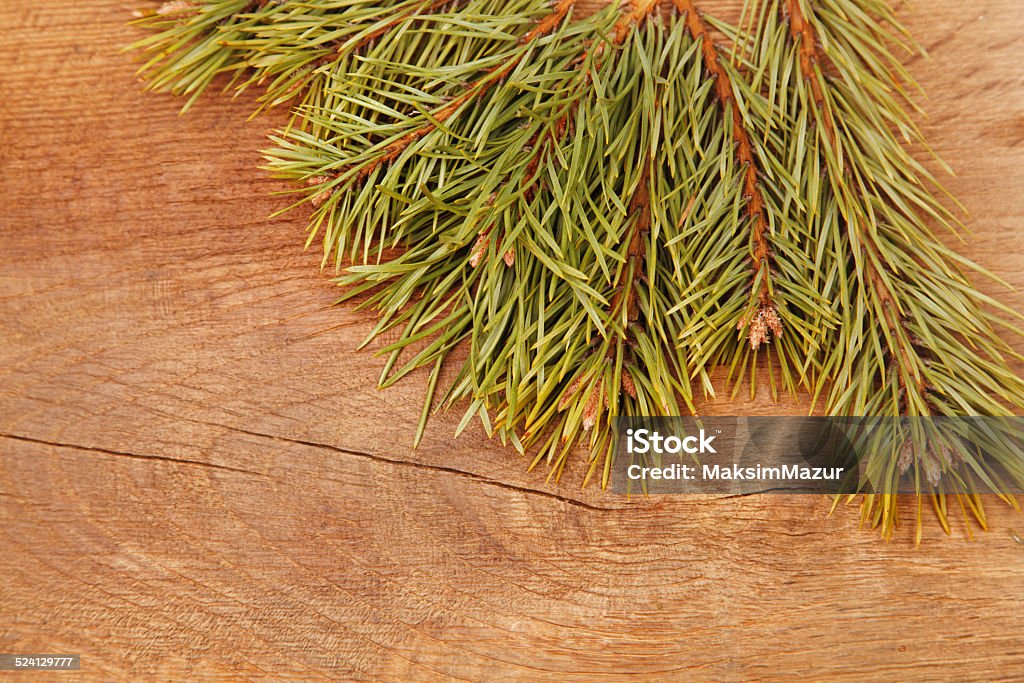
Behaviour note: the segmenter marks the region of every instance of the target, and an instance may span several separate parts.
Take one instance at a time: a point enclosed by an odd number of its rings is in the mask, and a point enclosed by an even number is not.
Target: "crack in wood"
[[[184,465],[195,466],[262,477],[268,477],[266,473],[207,462],[159,455],[134,453],[130,452],[113,450],[104,448],[52,441],[14,434],[0,433],[0,437],[16,441],[59,448],[64,448],[106,455],[116,457],[122,457],[140,460],[166,462]]]
[[[386,457],[378,454],[354,450],[329,444],[284,436],[253,431],[237,427],[222,426],[236,432],[252,436],[286,442],[313,448],[324,449],[334,452],[386,464],[415,468],[462,477],[482,484],[520,493],[548,498],[575,507],[597,512],[615,512],[624,508],[602,507],[550,492],[521,486],[486,477],[475,473],[455,468]]]
[[[615,512],[623,508],[602,507],[550,492],[516,485],[489,478],[475,473],[455,468],[403,460],[318,442],[259,432],[220,424],[204,423],[254,437],[275,440],[365,459],[385,464],[408,467],[457,476],[479,483],[523,494],[543,497],[585,510],[599,512]],[[270,477],[267,473],[201,461],[159,455],[135,453],[54,441],[14,434],[0,433],[0,438],[53,447],[72,449],[118,457],[125,457],[139,460],[160,461],[208,468],[262,477]]]

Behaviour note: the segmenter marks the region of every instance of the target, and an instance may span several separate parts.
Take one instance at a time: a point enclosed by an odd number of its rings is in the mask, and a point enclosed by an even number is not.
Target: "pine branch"
[[[734,168],[721,182],[738,184],[744,219],[736,219],[736,241],[719,253],[698,251],[697,273],[716,285],[707,292],[717,297],[708,310],[715,314],[693,323],[703,329],[686,332],[699,346],[691,364],[697,368],[716,365],[728,367],[727,383],[748,375],[752,398],[757,385],[758,351],[772,336],[774,353],[764,354],[768,364],[768,382],[773,399],[778,395],[777,381],[792,395],[801,387],[813,387],[813,364],[808,361],[807,348],[816,349],[827,328],[835,324],[826,301],[820,297],[807,247],[810,232],[801,214],[801,199],[789,165],[787,144],[772,120],[769,102],[757,84],[748,82],[758,65],[725,59],[709,35],[712,27],[727,36],[735,36],[736,28],[699,13],[693,2],[681,1],[677,8],[690,35],[700,37],[700,54],[705,67],[707,82],[719,104],[722,127],[729,136],[724,151],[716,141],[708,148],[729,153]],[[724,233],[709,222],[694,239],[718,243]],[[746,331],[744,344],[736,345],[735,330]],[[714,393],[708,382],[704,382],[706,392]]]
[[[930,413],[925,395],[927,391],[923,376],[923,363],[905,328],[903,311],[904,307],[888,284],[897,275],[888,266],[883,254],[884,246],[880,244],[874,231],[867,228],[868,212],[859,212],[855,206],[860,200],[849,195],[845,188],[849,181],[850,173],[855,171],[857,160],[845,159],[843,146],[838,141],[833,122],[835,117],[822,85],[824,78],[815,30],[805,14],[799,0],[787,0],[786,5],[788,12],[792,39],[799,49],[800,61],[800,72],[809,91],[811,103],[818,111],[814,114],[823,125],[819,126],[821,142],[829,151],[827,165],[839,178],[833,181],[833,187],[843,192],[840,202],[845,205],[848,229],[856,232],[857,241],[862,245],[863,255],[860,259],[864,282],[873,292],[873,296],[886,332],[885,341],[897,369],[896,378],[899,388],[899,412],[905,413],[910,410],[926,415]]]
[[[889,46],[911,47],[887,5],[879,0],[747,0],[748,30],[700,14],[693,0],[673,0],[677,14],[665,23],[650,0],[569,22],[573,0],[460,0],[458,5],[428,0],[282,0],[278,2],[207,1],[166,4],[143,21],[161,32],[139,43],[154,55],[143,69],[154,87],[197,95],[222,73],[243,87],[263,83],[265,106],[295,100],[291,123],[273,137],[267,168],[300,184],[298,204],[311,204],[310,240],[322,237],[325,264],[333,258],[347,301],[358,297],[380,317],[365,344],[389,334],[380,386],[389,386],[418,369],[430,369],[418,441],[439,391],[441,406],[469,405],[459,430],[478,418],[489,433],[548,464],[557,478],[577,444],[589,443],[591,476],[607,484],[614,447],[613,416],[695,413],[692,384],[713,395],[710,371],[724,364],[730,381],[749,373],[753,392],[759,357],[767,360],[771,391],[808,386],[830,414],[894,415],[893,430],[872,435],[871,480],[884,483],[913,470],[922,495],[949,491],[984,524],[983,511],[963,470],[991,474],[955,433],[942,425],[917,425],[915,416],[1002,415],[1024,407],[1024,383],[1007,364],[1017,356],[995,330],[1021,331],[1003,318],[1017,315],[974,289],[966,274],[981,270],[942,245],[930,228],[959,226],[931,173],[903,145],[921,138],[910,117],[912,81]],[[894,495],[869,496],[863,516],[890,534],[897,519]],[[1008,473],[1024,482],[1018,453],[1001,456]],[[714,30],[734,46],[731,55],[711,37]],[[945,526],[945,497],[932,498]]]
[[[674,0],[675,7],[683,16],[690,35],[701,44],[705,67],[713,80],[717,97],[727,116],[731,116],[733,135],[738,163],[744,170],[744,195],[747,200],[746,211],[751,221],[752,302],[747,313],[737,324],[738,330],[749,326],[748,338],[751,348],[755,351],[773,336],[781,337],[783,329],[773,297],[771,257],[772,252],[768,236],[770,231],[765,202],[759,183],[759,169],[743,116],[736,101],[730,76],[721,63],[719,54],[699,11],[692,0]]]
[[[442,195],[432,194],[424,204],[411,199],[403,213],[409,249],[386,263],[349,268],[342,280],[352,285],[371,281],[382,288],[373,300],[381,309],[385,326],[400,321],[405,330],[400,341],[388,346],[390,369],[400,352],[440,331],[445,331],[387,379],[387,384],[417,367],[441,361],[457,343],[469,343],[469,356],[444,398],[447,403],[469,398],[467,417],[480,416],[488,427],[525,449],[537,443],[557,475],[578,438],[590,432],[594,466],[610,462],[610,422],[602,416],[617,405],[621,385],[628,386],[634,377],[622,369],[615,316],[602,313],[593,303],[611,300],[600,281],[611,275],[606,266],[569,246],[572,232],[554,227],[572,221],[592,232],[598,252],[622,243],[622,227],[629,214],[609,206],[586,209],[585,214],[564,199],[571,186],[592,187],[619,173],[620,161],[605,155],[625,144],[635,149],[636,136],[622,134],[616,125],[604,130],[606,144],[578,134],[602,118],[633,117],[654,107],[637,108],[623,95],[618,115],[606,112],[604,102],[591,84],[607,84],[621,54],[594,44],[604,29],[596,33],[577,32],[578,52],[563,40],[549,43],[534,70],[544,79],[543,54],[557,54],[559,63],[580,63],[581,70],[567,73],[556,89],[506,98],[530,82],[526,70],[517,70],[516,78],[483,95],[474,108],[462,110],[428,133],[436,150],[440,136],[458,146],[480,137],[471,110],[490,107],[495,100],[503,103],[501,110],[518,113],[493,133],[546,141],[514,162],[532,178],[536,154],[549,154],[558,163],[544,168],[544,186],[530,193],[514,180],[478,190],[478,218],[468,221],[456,205],[439,205]],[[407,317],[401,313],[413,291],[422,290],[428,272],[457,287],[451,299],[439,285],[429,288]],[[540,336],[537,351],[524,358],[521,336],[507,336],[512,319],[523,329],[535,329]],[[575,374],[575,362],[586,391],[559,411],[556,398]],[[471,181],[458,168],[476,174],[478,164],[461,164],[445,173],[456,183],[452,196],[463,195],[458,183]],[[500,269],[493,269],[491,255],[511,242],[522,244],[521,257],[499,259]],[[468,251],[437,249],[438,244],[467,245],[465,234],[475,223],[484,224]],[[429,156],[410,146],[400,158],[412,166],[428,162]],[[656,404],[675,410],[674,392],[660,387]],[[362,187],[379,203],[380,177]],[[613,193],[622,194],[637,181],[615,180]],[[527,296],[535,277],[555,278]],[[551,237],[566,245],[548,257]],[[534,100],[529,110],[513,103],[523,96]],[[567,349],[553,354],[552,343],[566,339]],[[636,91],[637,82],[631,77],[622,80],[622,87]],[[556,286],[561,295],[534,300]],[[394,164],[387,171],[389,179],[405,169]],[[642,81],[653,103],[652,79]],[[496,227],[519,224],[501,236]],[[626,33],[612,31],[612,40],[627,39]],[[566,338],[565,325],[581,331]],[[664,383],[654,371],[652,382],[659,387]],[[502,400],[495,401],[497,387],[504,387]],[[631,9],[630,24],[642,17]],[[642,397],[647,384],[631,391]],[[446,301],[444,312],[431,301]],[[605,75],[591,80],[597,69]],[[514,159],[507,146],[502,154]],[[586,263],[572,263],[582,255]],[[636,74],[635,67],[621,74]]]
[[[863,264],[865,279],[873,290],[882,312],[881,318],[887,331],[887,341],[899,370],[897,378],[901,393],[905,398],[911,390],[922,398],[927,391],[921,370],[921,361],[906,332],[903,318],[900,312],[903,308],[887,284],[894,274],[885,272],[886,266],[875,237],[862,223],[851,219],[850,228],[857,231],[865,253]],[[786,0],[784,10],[788,15],[791,39],[799,48],[800,71],[809,90],[813,104],[818,110],[824,137],[823,142],[838,161],[837,168],[844,168],[843,150],[837,143],[832,109],[826,100],[822,83],[824,56],[820,53],[817,36],[801,5],[801,0]],[[922,399],[915,403],[926,416],[930,412]],[[906,414],[909,406],[903,405],[901,413]]]
[[[775,79],[792,72],[797,96],[791,106],[791,137],[802,140],[812,127],[816,144],[809,148],[807,167],[823,169],[829,182],[808,187],[810,216],[821,245],[818,267],[835,286],[827,293],[843,316],[843,322],[822,346],[822,388],[831,383],[826,406],[830,413],[907,416],[1005,415],[1009,412],[996,396],[1017,409],[1024,408],[1024,385],[1004,359],[1014,355],[991,326],[1007,324],[986,309],[994,303],[971,286],[961,269],[980,270],[944,247],[933,235],[924,217],[953,229],[956,221],[927,188],[938,188],[936,181],[903,147],[892,128],[917,137],[896,94],[907,92],[896,68],[884,69],[878,65],[896,62],[882,46],[896,39],[882,24],[896,25],[889,16],[872,14],[877,4],[863,0],[821,0],[820,6],[801,0],[774,3],[776,13],[788,22],[787,38],[796,48],[795,64],[784,57],[771,66]],[[943,433],[942,423],[917,423],[877,437],[872,465],[887,490],[895,490],[895,479],[914,466],[920,495],[932,495],[942,525],[948,530],[944,499],[931,491],[950,491],[963,504],[974,500],[970,484],[955,473],[959,462],[973,472],[991,472],[991,467],[957,437]],[[863,514],[890,536],[898,520],[895,494],[867,497]],[[817,14],[834,17],[833,10],[858,19],[858,31],[838,30]],[[776,41],[777,33],[767,21],[759,33],[762,42]],[[1016,455],[999,454],[1007,471],[1014,472]],[[761,46],[750,51],[787,55],[787,50]],[[971,502],[972,513],[984,524],[983,509]],[[917,533],[920,540],[921,522],[919,504]]]

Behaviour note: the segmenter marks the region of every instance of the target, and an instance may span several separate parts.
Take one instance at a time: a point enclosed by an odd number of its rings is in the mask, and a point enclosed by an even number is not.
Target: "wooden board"
[[[578,466],[557,485],[525,470],[525,460],[486,440],[478,428],[452,442],[456,414],[434,420],[419,451],[410,449],[423,390],[422,377],[385,393],[374,390],[381,359],[352,350],[372,325],[369,316],[330,305],[337,292],[302,245],[304,217],[266,218],[283,204],[257,165],[265,134],[280,118],[244,121],[252,102],[207,97],[187,117],[178,117],[179,100],[143,94],[122,46],[136,37],[122,0],[0,1],[0,583],[0,652],[82,653],[84,680],[628,680],[1021,679],[1024,675],[1020,599],[1024,592],[1024,516],[991,504],[992,531],[970,542],[961,523],[947,540],[933,523],[917,549],[907,528],[888,544],[858,527],[855,507],[827,516],[828,501],[817,497],[677,498],[630,502],[580,485]],[[928,0],[901,12],[932,55],[910,65],[930,93],[923,127],[959,175],[948,184],[968,208],[975,236],[962,250],[1019,288],[1024,286],[1024,73],[1019,62],[1024,26],[1019,0]],[[710,405],[707,412],[781,413],[801,406],[772,404],[764,397]],[[1022,294],[1002,294],[1018,310],[1024,310]]]

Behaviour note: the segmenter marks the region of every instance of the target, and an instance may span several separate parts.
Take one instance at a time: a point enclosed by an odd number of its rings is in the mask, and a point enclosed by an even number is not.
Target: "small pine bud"
[[[476,268],[481,261],[486,251],[490,241],[488,229],[480,233],[471,251],[469,262],[471,267]]]
[[[558,412],[563,411],[571,401],[572,398],[579,389],[584,379],[582,375],[580,375],[570,384],[563,394],[558,405]]]
[[[329,188],[312,196],[309,201],[315,208],[319,208],[334,194],[334,188]],[[329,176],[320,176],[312,177],[306,180],[306,184],[311,187],[322,185],[333,179]]]
[[[914,446],[912,440],[907,438],[902,445],[898,461],[898,467],[900,475],[906,474],[914,460]]]
[[[632,398],[637,398],[637,393],[635,383],[629,371],[623,370],[621,374],[621,386],[623,391]]]
[[[934,487],[938,487],[942,474],[942,469],[938,458],[930,447],[922,459],[922,463],[928,482]]]
[[[751,349],[755,351],[759,349],[761,345],[768,340],[768,328],[762,312],[759,312],[754,318],[750,325],[749,338]]]
[[[754,316],[750,326],[749,339],[752,350],[756,350],[764,343],[770,340],[772,335],[779,337],[782,333],[782,325],[775,304],[768,303],[762,305]],[[741,321],[737,329],[743,329],[745,322]]]
[[[594,388],[591,392],[584,410],[582,418],[582,424],[584,431],[588,431],[596,425],[600,414],[600,409],[603,398],[603,384],[599,384],[599,386]]]
[[[515,248],[510,248],[503,254],[503,259],[507,267],[513,267],[515,260]]]
[[[763,309],[766,325],[775,337],[780,337],[782,334],[782,325],[775,305],[772,304]]]

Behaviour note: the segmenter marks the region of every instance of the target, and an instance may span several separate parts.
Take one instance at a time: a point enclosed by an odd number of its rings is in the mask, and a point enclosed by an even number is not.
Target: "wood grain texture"
[[[244,122],[252,103],[208,96],[187,117],[178,117],[179,100],[142,94],[131,58],[117,50],[134,38],[122,0],[0,0],[0,555],[0,652],[81,652],[84,680],[609,680],[1019,680],[1024,677],[1024,546],[1012,537],[1024,531],[1021,515],[991,504],[992,531],[970,542],[961,523],[948,540],[931,524],[923,547],[914,549],[909,529],[888,544],[858,527],[853,507],[827,517],[827,501],[816,497],[675,498],[632,502],[579,485],[579,466],[555,484],[475,429],[453,442],[456,414],[434,420],[419,451],[411,450],[423,381],[375,391],[381,360],[352,350],[372,326],[369,316],[330,306],[337,292],[302,245],[304,217],[266,218],[282,204],[258,167],[258,151],[276,116]],[[1019,0],[927,0],[901,12],[932,55],[910,66],[928,90],[926,133],[959,174],[948,186],[966,205],[975,237],[961,249],[1016,286],[1024,288],[1024,73],[1019,64],[1024,28]],[[707,413],[799,411],[800,404],[773,405],[761,398],[708,405]],[[1024,310],[1024,295],[1000,293],[1016,310]]]

